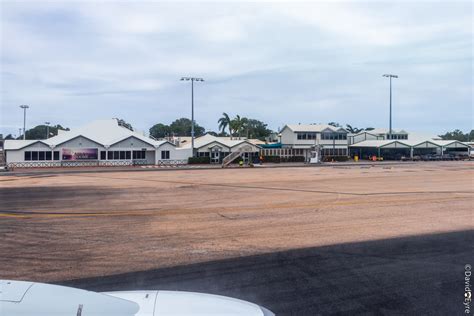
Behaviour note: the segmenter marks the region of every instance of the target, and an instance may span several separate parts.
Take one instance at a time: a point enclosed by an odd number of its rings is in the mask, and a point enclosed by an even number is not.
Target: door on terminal
[[[248,164],[249,163],[250,153],[247,152],[243,153],[242,158],[242,159],[244,163],[244,164]]]
[[[219,162],[220,156],[220,152],[218,151],[212,151],[211,154],[211,163],[219,163],[220,161]]]

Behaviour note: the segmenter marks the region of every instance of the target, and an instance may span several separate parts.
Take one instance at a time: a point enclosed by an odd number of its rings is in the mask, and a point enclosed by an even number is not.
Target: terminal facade
[[[150,165],[164,163],[185,163],[190,155],[190,150],[177,148],[174,144],[164,140],[158,141],[120,125],[117,119],[95,121],[77,130],[67,131],[62,131],[56,136],[42,140],[5,140],[4,145],[5,159],[8,167],[45,167],[68,166],[81,166]]]
[[[258,161],[260,157],[278,157],[284,160],[309,162],[314,153],[318,152],[319,157],[337,159],[357,156],[361,159],[370,159],[374,156],[398,160],[404,157],[412,159],[420,155],[468,155],[471,148],[469,144],[453,140],[442,140],[437,137],[423,136],[409,133],[403,130],[392,130],[392,134],[385,129],[372,129],[353,134],[341,127],[335,127],[330,125],[310,124],[285,125],[278,135],[278,141],[269,143],[254,139],[219,137],[208,134],[195,138],[193,154],[190,137],[180,137],[169,139],[157,140],[122,126],[117,119],[96,121],[72,131],[61,131],[58,135],[48,139],[38,140],[5,140],[3,153],[8,167],[101,166],[154,165],[173,164],[187,164],[189,157],[209,157],[209,163],[220,164],[227,159],[241,157],[245,162]]]
[[[275,155],[283,157],[298,156],[303,156],[305,161],[309,161],[316,150],[322,158],[331,158],[356,157],[363,159],[369,159],[374,156],[389,159],[399,160],[403,158],[412,159],[422,155],[450,155],[468,156],[471,145],[454,140],[442,140],[436,136],[429,136],[413,133],[409,133],[403,130],[392,130],[391,134],[387,129],[376,129],[366,130],[353,134],[341,127],[335,127],[330,125],[314,124],[300,124],[296,125],[285,125],[279,135],[280,139],[278,145],[262,145],[262,151],[264,155],[271,156]]]

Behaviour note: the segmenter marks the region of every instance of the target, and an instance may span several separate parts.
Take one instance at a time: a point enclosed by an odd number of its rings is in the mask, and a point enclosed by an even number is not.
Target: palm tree
[[[251,126],[251,123],[249,119],[245,117],[243,117],[242,120],[242,129],[245,133],[247,140],[249,137],[250,130]]]
[[[241,118],[240,115],[236,115],[236,116],[231,122],[232,131],[237,132],[238,138],[241,139],[241,134],[243,130],[247,120],[246,118]]]
[[[356,134],[362,131],[363,129],[355,127],[353,127],[349,124],[346,124],[346,131],[347,129],[350,133],[355,134]]]
[[[228,128],[229,130],[230,137],[232,140],[232,121],[227,113],[224,112],[222,115],[223,115],[218,121],[219,126],[219,130],[221,130],[224,134],[225,129]]]

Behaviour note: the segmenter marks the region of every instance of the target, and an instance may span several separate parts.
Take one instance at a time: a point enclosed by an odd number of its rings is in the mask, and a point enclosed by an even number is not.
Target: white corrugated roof
[[[208,134],[203,135],[203,136],[195,138],[194,143],[194,147],[196,148],[200,148],[208,145],[214,142],[217,142],[227,147],[231,148],[244,142],[249,142],[245,139],[237,139],[233,138],[231,141],[230,137],[218,137]],[[190,141],[183,145],[182,144],[182,148],[191,148],[191,141]]]
[[[405,140],[367,140],[363,141],[350,145],[350,147],[366,147],[377,148],[382,147],[388,144],[395,142],[397,142],[410,146]]]
[[[109,119],[107,120],[98,120],[90,123],[80,128],[74,130],[61,132],[59,135],[40,141],[50,146],[56,146],[79,136],[85,137],[104,146],[109,146],[132,136],[148,143],[153,146],[158,147],[167,141],[157,141],[145,136],[142,134],[118,125],[117,119]],[[38,141],[39,140],[7,140],[4,145],[5,149],[19,149]]]
[[[330,125],[324,124],[294,124],[296,125],[290,124],[292,125],[288,125],[284,126],[287,127],[293,131],[296,132],[321,132],[324,130],[328,129],[333,131],[337,131],[344,130],[345,132],[345,129],[341,127],[335,127]]]
[[[7,139],[9,140],[4,140],[4,149],[7,150],[18,149],[32,144],[38,142],[38,140],[13,140]]]
[[[441,147],[446,146],[459,141],[453,140],[437,140],[429,138],[425,139],[405,140],[367,140],[363,141],[350,145],[350,147],[365,147],[378,148],[394,142],[397,142],[411,147],[427,142],[434,144]]]
[[[385,128],[375,128],[371,130],[365,130],[355,134],[356,135],[367,133],[377,135],[385,134],[384,135],[389,133],[389,130]],[[404,130],[403,129],[399,130],[392,129],[392,133],[395,134],[407,134],[409,133]]]

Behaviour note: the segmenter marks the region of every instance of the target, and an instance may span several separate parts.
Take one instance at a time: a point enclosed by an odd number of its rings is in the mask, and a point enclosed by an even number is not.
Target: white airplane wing
[[[245,301],[223,296],[199,293],[192,292],[170,291],[158,291],[151,291],[109,292],[103,293],[136,302],[140,305],[140,316],[146,311],[143,315],[156,316],[275,316],[272,312],[258,305]]]
[[[128,291],[97,293],[68,287],[38,283],[20,281],[0,280],[0,316],[7,316],[107,316],[241,316],[275,316],[272,312],[258,305],[229,297],[191,292],[165,291]]]
[[[128,316],[135,316],[139,310],[139,305],[134,302],[103,294],[68,287],[38,283],[18,281],[0,280],[0,316],[53,316],[57,315],[86,316],[103,316],[107,315]]]

